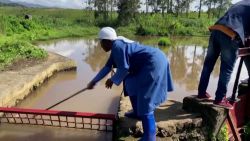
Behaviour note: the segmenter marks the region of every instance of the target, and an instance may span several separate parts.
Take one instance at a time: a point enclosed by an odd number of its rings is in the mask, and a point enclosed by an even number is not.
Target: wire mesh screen
[[[41,125],[45,126],[64,127],[71,128],[86,129],[97,130],[101,131],[114,132],[114,128],[116,120],[116,116],[111,114],[86,113],[76,112],[61,111],[39,110],[31,109],[11,108],[0,108],[0,123],[21,124]]]

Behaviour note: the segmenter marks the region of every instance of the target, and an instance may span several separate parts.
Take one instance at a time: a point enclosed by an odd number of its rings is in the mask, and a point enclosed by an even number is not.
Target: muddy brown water
[[[51,42],[39,43],[38,46],[47,50],[47,51],[56,53],[74,60],[77,64],[77,71],[72,71],[60,72],[55,75],[34,92],[17,106],[19,107],[28,108],[45,109],[65,98],[84,88],[87,84],[101,68],[104,65],[108,55],[97,46],[97,42],[93,40],[87,40],[79,39],[81,40],[72,39],[70,40],[62,40]],[[92,90],[87,90],[76,96],[53,108],[53,110],[76,111],[81,112],[85,112],[104,113],[113,114],[117,113],[117,109],[119,102],[119,98],[122,91],[121,87],[115,86],[111,89],[105,89],[105,78]],[[106,78],[110,77],[111,75],[110,73]]]
[[[45,109],[59,101],[85,87],[88,83],[102,67],[105,63],[109,54],[105,53],[99,46],[97,41],[92,39],[75,39],[63,39],[37,43],[40,47],[45,49],[48,51],[56,53],[75,60],[77,64],[77,70],[73,71],[61,72],[56,74],[35,91],[30,94],[27,98],[17,105],[19,107],[28,108]],[[169,59],[174,83],[174,91],[168,94],[168,98],[181,102],[184,97],[189,95],[193,95],[197,93],[197,88],[202,67],[206,52],[206,45],[201,45],[198,43],[181,43],[181,41],[186,39],[178,38],[180,39],[175,39],[176,45],[173,47],[161,49],[165,52]],[[49,141],[52,140],[83,140],[100,141],[111,140],[111,135],[112,134],[92,131],[89,135],[88,131],[81,131],[73,129],[60,129],[23,126],[23,128],[17,127],[13,125],[5,125],[0,128],[0,140],[11,140],[16,141],[31,140],[42,137]],[[84,112],[106,113],[113,114],[117,112],[119,104],[119,98],[122,91],[121,87],[113,86],[113,89],[109,90],[105,88],[105,78],[92,90],[88,90],[77,96],[53,108],[53,110],[58,110]],[[216,90],[219,72],[219,66],[220,62],[218,61],[210,78],[209,86],[207,91],[214,97],[214,94]],[[229,84],[227,96],[231,95],[236,72],[236,66]],[[247,72],[244,65],[240,78],[242,79],[247,77]],[[148,43],[149,38],[138,38],[139,41],[145,44],[154,44],[152,43]],[[238,66],[239,59],[235,65]],[[208,40],[205,38],[201,39],[199,40]],[[110,74],[106,77],[106,78],[110,77]]]

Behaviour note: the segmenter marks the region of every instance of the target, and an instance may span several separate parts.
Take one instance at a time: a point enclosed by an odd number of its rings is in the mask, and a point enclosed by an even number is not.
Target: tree
[[[219,0],[219,4],[218,13],[217,17],[220,17],[222,12],[226,11],[232,4],[231,1],[233,0]]]
[[[95,11],[95,18],[97,19],[98,17],[102,17],[105,22],[108,18],[108,0],[93,0],[94,6],[96,10]]]
[[[146,6],[146,13],[148,13],[149,1],[150,0],[146,0],[145,2]]]
[[[123,25],[125,25],[132,21],[131,20],[135,18],[136,12],[137,14],[139,7],[140,9],[140,0],[119,0],[117,5],[118,7],[118,24]]]
[[[193,0],[187,0],[185,1],[184,1],[186,13],[187,18],[189,16],[190,6],[190,5]]]
[[[93,2],[95,9],[95,18],[99,18],[99,17],[103,18],[103,19],[106,23],[109,19],[109,18],[108,18],[110,14],[110,18],[111,20],[112,19],[112,15],[113,9],[116,5],[116,1],[118,0],[89,0],[87,1],[91,1],[92,4]]]
[[[203,0],[200,0],[199,4],[199,8],[198,12],[199,11],[198,17],[199,19],[201,15],[201,11]]]
[[[209,19],[211,16],[212,6],[213,0],[207,0],[204,2],[205,6],[206,4],[208,8],[207,12],[208,16]]]
[[[112,21],[113,8],[116,7],[117,3],[117,0],[111,0],[109,1],[110,7],[110,17]]]
[[[166,11],[169,3],[169,0],[161,0],[160,3],[160,7],[163,18],[164,17],[165,9]]]
[[[186,1],[187,0],[176,0],[176,5],[174,6],[175,8],[175,12],[177,17],[178,17],[180,12],[181,14],[184,9],[186,4],[185,5]]]
[[[151,6],[152,10],[152,12],[157,13],[161,11],[163,17],[166,9],[167,10],[169,4],[169,0],[147,0],[149,6]]]
[[[173,13],[173,0],[169,0],[168,7],[168,13]]]
[[[161,0],[148,0],[149,4],[150,7],[151,5],[152,11],[152,12],[157,13],[161,10],[159,10]]]
[[[226,11],[231,5],[231,1],[233,0],[207,0],[203,3],[208,6],[208,12],[207,10],[208,18],[211,18],[211,15],[212,13],[214,18],[215,16],[220,17],[222,12]]]

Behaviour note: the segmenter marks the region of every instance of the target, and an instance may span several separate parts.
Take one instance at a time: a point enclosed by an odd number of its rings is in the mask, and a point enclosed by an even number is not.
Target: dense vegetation
[[[96,35],[100,27],[105,26],[112,26],[116,28],[119,34],[130,37],[134,35],[155,35],[159,36],[182,35],[200,35],[198,36],[208,35],[207,27],[213,23],[215,19],[200,18],[198,21],[197,13],[190,13],[187,19],[185,15],[176,17],[174,14],[168,14],[163,17],[158,13],[144,14],[146,13],[136,14],[135,18],[132,18],[129,24],[120,23],[118,14],[115,12],[109,13],[108,20],[102,16],[97,16],[97,11],[85,10],[61,9],[54,9],[15,7],[0,7],[0,42],[1,48],[0,53],[6,55],[1,55],[0,63],[0,67],[8,65],[20,57],[15,56],[16,51],[6,52],[9,49],[3,49],[10,47],[12,41],[23,41],[14,43],[23,43],[32,48],[31,42],[35,40],[45,40],[54,38],[71,37],[78,37],[83,36],[88,37]],[[30,58],[37,56],[32,54],[37,48],[33,50],[32,49]],[[29,19],[25,19],[25,15],[31,15]],[[26,58],[28,56],[24,56],[20,58]],[[41,55],[44,57],[47,55]]]
[[[190,12],[190,3],[195,0],[159,0],[155,1],[151,0],[146,0],[145,4],[147,9],[143,12],[138,12],[141,5],[140,0],[88,0],[86,10],[60,9],[31,8],[19,7],[12,7],[0,6],[0,69],[19,59],[32,58],[38,59],[46,57],[47,53],[43,50],[36,47],[31,44],[33,40],[45,40],[54,38],[73,37],[86,37],[95,36],[101,26],[111,26],[116,28],[118,33],[125,36],[142,35],[156,36],[158,41],[158,36],[164,36],[164,38],[160,38],[158,42],[165,44],[178,44],[170,41],[166,36],[178,35],[185,36],[207,36],[209,33],[207,28],[214,23],[217,18],[227,9],[230,4],[231,0],[199,0],[198,12]],[[201,6],[206,6],[208,10],[206,13],[201,11]],[[26,19],[23,17],[27,14],[31,15],[33,19]],[[246,130],[249,136],[249,123]],[[198,38],[196,42],[202,42]],[[152,9],[151,13],[147,10]],[[112,9],[117,9],[117,12]]]
[[[90,20],[86,16],[82,14],[82,11],[78,10],[52,9],[38,9],[18,7],[0,7],[0,69],[1,69],[15,61],[19,59],[28,58],[43,58],[47,56],[46,52],[32,45],[31,42],[35,40],[45,40],[55,38],[69,37],[71,36],[75,37],[82,36],[89,36],[94,35],[98,32],[98,28],[90,23]],[[25,19],[24,15],[28,13],[33,17],[30,19]],[[83,21],[87,19],[89,21]]]
[[[250,139],[250,123],[249,121],[245,127],[244,126],[245,131],[244,135],[245,133],[245,139],[248,140]]]
[[[27,42],[19,41],[13,41],[9,42],[6,42],[0,45],[0,68],[4,67],[4,65],[9,64],[16,60],[23,59],[40,59],[46,57],[47,55],[45,51],[39,48],[37,48],[34,46]]]

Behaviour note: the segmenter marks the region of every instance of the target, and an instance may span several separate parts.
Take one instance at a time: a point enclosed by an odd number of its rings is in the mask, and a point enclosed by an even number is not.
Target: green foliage
[[[140,8],[140,0],[119,0],[118,3],[118,7],[117,5],[118,9],[118,24],[121,25],[126,25],[130,23],[135,17],[136,13],[137,13],[139,8]]]
[[[170,46],[171,44],[171,40],[169,38],[165,37],[161,37],[158,42],[158,45],[161,46]]]
[[[246,138],[250,139],[250,122],[248,122],[248,123],[244,128],[244,133],[246,137]]]
[[[40,48],[38,48],[27,42],[23,41],[8,41],[6,42],[1,44],[0,47],[0,68],[1,68],[12,63],[12,62],[17,60],[20,59],[28,59],[32,58],[37,59],[45,58],[47,55],[46,51]]]
[[[5,33],[4,23],[4,19],[3,16],[0,15],[0,35]]]
[[[135,0],[134,11],[129,20],[124,20],[129,23],[118,26],[118,23],[121,22],[119,13],[108,11],[108,18],[104,18],[100,16],[96,18],[94,11],[66,9],[42,9],[18,7],[0,7],[0,43],[10,40],[30,42],[36,40],[45,40],[57,38],[69,37],[96,36],[99,30],[99,27],[108,26],[116,27],[118,35],[122,35],[131,38],[136,34],[139,35],[154,35],[158,36],[181,35],[208,35],[208,26],[213,24],[214,20],[205,18],[197,19],[197,14],[189,14],[190,18],[184,17],[180,14],[178,18],[170,14],[166,14],[164,17],[160,14],[153,14],[137,13],[135,8],[139,5]],[[1,52],[1,64],[8,64],[19,57],[26,58],[28,54],[22,53],[11,58],[14,53],[19,53],[11,51],[9,52]],[[32,19],[25,19],[24,16],[26,14],[32,15]],[[163,44],[169,44],[169,41],[165,39],[161,39]],[[157,47],[158,39],[151,42]],[[198,38],[197,42],[202,42]],[[170,44],[178,44],[174,42]],[[20,49],[15,51],[21,51]]]
[[[228,125],[224,124],[219,133],[217,139],[219,141],[228,141],[229,139],[227,126]]]
[[[99,29],[99,28],[95,26],[95,22],[94,19],[90,19],[93,17],[91,12],[78,10],[60,9],[36,9],[32,8],[10,7],[0,7],[0,42],[1,46],[0,55],[0,67],[6,66],[19,59],[31,58],[35,58],[37,59],[46,57],[46,53],[45,51],[33,46],[29,42],[36,40],[45,40],[57,38],[70,37],[78,37],[96,35]],[[25,19],[23,15],[28,14],[32,15],[32,19]]]
[[[137,33],[135,33],[136,27],[137,26],[135,26],[131,24],[126,26],[121,26],[116,29],[118,35],[121,35],[129,38],[133,38],[131,37],[133,36]]]
[[[176,35],[199,35],[197,36],[203,35],[207,35],[209,34],[208,27],[213,24],[213,22],[216,20],[212,19],[202,18],[200,19],[196,18],[176,17],[172,15],[168,15],[164,17],[163,18],[161,14],[155,14],[151,15],[147,14],[141,14],[134,23],[137,25],[136,32],[139,35],[157,35],[161,36]]]

